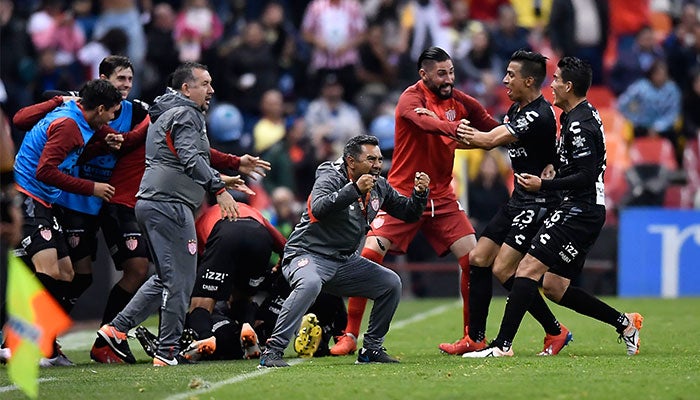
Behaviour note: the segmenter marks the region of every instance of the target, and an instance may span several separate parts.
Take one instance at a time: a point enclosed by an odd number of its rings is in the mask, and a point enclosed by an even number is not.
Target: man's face
[[[454,68],[452,60],[440,61],[442,62],[427,63],[426,67],[420,69],[419,73],[424,84],[442,100],[451,98],[455,79]]]
[[[521,69],[523,65],[519,62],[509,62],[505,75],[502,82],[507,88],[507,94],[510,100],[516,102],[520,102],[524,99],[527,89],[526,78],[523,77]]]
[[[211,99],[214,93],[214,90],[211,84],[212,82],[212,78],[207,70],[195,68],[193,71],[194,80],[191,82],[186,82],[183,92],[189,99],[193,101],[204,111],[208,110]]]
[[[96,130],[107,124],[114,119],[116,112],[118,112],[122,104],[119,103],[110,108],[106,108],[105,106],[101,105],[97,107],[97,112],[94,118],[89,125]]]
[[[383,162],[383,158],[379,146],[366,144],[361,146],[363,152],[356,158],[353,157],[353,180],[358,180],[363,174],[371,174],[378,177],[381,172]]]
[[[113,73],[108,77],[103,74],[99,77],[102,79],[107,79],[112,85],[116,87],[122,95],[123,100],[127,98],[132,88],[133,82],[133,72],[131,68],[117,67]]]
[[[554,98],[553,104],[558,107],[562,108],[562,106],[570,95],[571,86],[571,82],[564,82],[561,76],[561,71],[558,67],[553,75],[553,79],[550,85],[553,93]]]

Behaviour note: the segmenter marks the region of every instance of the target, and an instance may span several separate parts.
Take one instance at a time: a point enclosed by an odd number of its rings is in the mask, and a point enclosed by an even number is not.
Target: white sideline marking
[[[20,390],[17,386],[13,384],[13,385],[4,386],[0,386],[0,393],[11,392],[11,391]],[[44,382],[56,380],[57,379],[52,377],[48,377],[46,378],[40,378],[39,377],[38,382]]]
[[[232,377],[228,379],[214,383],[210,383],[208,387],[184,392],[167,397],[165,400],[181,400],[186,399],[209,392],[228,385],[240,382],[266,374],[275,370],[275,368],[264,368]],[[424,320],[428,318],[442,313],[457,306],[461,306],[461,300],[456,302],[436,307],[415,315],[409,318],[391,324],[391,329],[401,329],[411,324]],[[310,359],[311,358],[298,358],[289,361],[289,365],[295,365]]]

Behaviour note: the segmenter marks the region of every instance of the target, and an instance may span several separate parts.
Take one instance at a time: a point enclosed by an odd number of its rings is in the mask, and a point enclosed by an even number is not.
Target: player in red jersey
[[[456,142],[458,127],[462,124],[488,131],[499,125],[476,99],[453,87],[455,79],[453,62],[445,51],[437,47],[431,47],[423,51],[417,63],[420,80],[405,90],[399,99],[396,111],[395,146],[388,178],[389,183],[404,195],[410,195],[414,186],[415,170],[423,171],[431,177],[429,201],[421,219],[414,223],[407,223],[380,212],[373,222],[361,255],[381,265],[386,252],[404,253],[418,231],[422,231],[437,254],[443,256],[451,251],[458,260],[461,271],[460,288],[463,301],[464,328],[468,326],[469,253],[476,245],[475,232],[451,186],[455,149],[464,147]],[[351,297],[348,304],[348,323],[344,333],[330,351],[334,355],[345,355],[355,351],[360,324],[367,299]]]

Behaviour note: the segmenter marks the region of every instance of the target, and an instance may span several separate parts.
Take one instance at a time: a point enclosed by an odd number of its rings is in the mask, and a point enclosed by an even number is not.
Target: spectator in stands
[[[359,0],[313,0],[308,6],[305,12],[301,28],[303,37],[312,47],[311,62],[310,66],[317,78],[325,75],[331,72],[335,73],[345,90],[345,99],[352,99],[357,89],[357,79],[355,73],[355,68],[359,61],[358,47],[364,41],[366,30],[365,16]]]
[[[692,79],[690,88],[685,95],[683,101],[683,114],[682,112],[683,126],[682,135],[689,140],[700,140],[700,112],[698,112],[700,109],[700,69],[695,69],[692,73]]]
[[[512,54],[518,50],[526,50],[530,51],[531,47],[528,41],[529,37],[529,30],[517,24],[517,16],[514,9],[511,5],[505,4],[499,7],[497,23],[492,31],[491,40],[493,44],[494,52],[503,66],[507,65]]]
[[[553,0],[549,23],[547,29],[551,45],[559,58],[566,56],[573,56],[589,61],[593,70],[593,85],[602,84],[604,80],[603,59],[608,40],[609,26],[609,9],[608,2],[604,0]]]
[[[609,86],[618,97],[622,93],[634,82],[642,78],[652,65],[656,61],[665,59],[665,55],[662,47],[656,42],[653,31],[650,26],[643,26],[637,33],[634,43],[629,50],[620,52],[617,60],[611,72],[610,81]]]
[[[674,29],[664,40],[662,43],[667,58],[669,69],[669,74],[674,81],[680,86],[685,86],[689,77],[688,72],[693,62],[691,49],[695,46],[700,46],[696,41],[697,34],[695,34],[695,30],[700,30],[698,15],[698,7],[695,3],[688,2],[682,7],[682,12]]]
[[[216,13],[212,10],[208,0],[186,0],[182,9],[178,14],[176,18],[174,30],[174,36],[179,52],[179,60],[183,62],[188,61],[200,61],[202,58],[202,53],[210,48],[223,34],[223,25],[221,20]]]
[[[468,208],[470,220],[476,231],[477,237],[481,236],[481,233],[491,219],[505,203],[509,200],[510,196],[509,190],[505,183],[503,175],[501,175],[497,157],[503,161],[503,156],[498,149],[490,152],[485,152],[481,162],[477,176],[475,179],[469,182],[468,199]]]
[[[283,103],[283,98],[281,92],[275,89],[270,89],[264,93],[260,102],[260,106],[261,118],[255,125],[253,129],[254,147],[255,154],[261,154],[268,150],[273,145],[283,139],[285,134],[285,125]]]
[[[323,78],[320,96],[310,103],[304,117],[307,123],[314,145],[320,149],[325,145],[331,143],[335,151],[331,154],[323,154],[331,158],[323,160],[331,160],[340,156],[343,145],[351,137],[365,131],[359,111],[355,106],[343,100],[344,88],[336,74],[330,73]]]
[[[128,44],[128,37],[122,28],[112,28],[105,33],[101,38],[92,41],[87,44],[78,51],[78,58],[84,68],[88,70],[87,76],[91,79],[100,78],[100,74],[99,67],[102,61],[107,57],[111,55],[124,55]]]
[[[379,104],[386,95],[395,82],[397,73],[396,66],[390,59],[391,55],[391,51],[386,47],[384,40],[385,35],[382,26],[378,24],[372,24],[368,29],[367,40],[359,47],[360,61],[358,65],[357,72],[359,82],[362,86],[359,93],[354,99],[363,117],[363,121],[368,121],[375,116],[376,111]]]
[[[15,6],[13,0],[0,0],[0,55],[0,85],[4,86],[6,97],[0,96],[0,101],[5,108],[6,115],[12,115],[20,109],[32,103],[31,92],[27,88],[34,77],[36,66],[34,48],[30,38],[25,29],[24,21],[16,15]],[[18,133],[13,133],[14,142],[21,143],[21,138]]]
[[[621,113],[632,123],[635,137],[654,136],[660,135],[670,140],[673,144],[677,146],[677,133],[674,125],[680,115],[681,107],[681,93],[678,87],[669,77],[666,62],[662,60],[657,60],[652,64],[645,77],[632,84],[618,99],[618,107]]]
[[[490,34],[484,25],[480,23],[476,23],[472,25],[472,46],[466,57],[456,60],[455,65],[456,75],[460,80],[456,85],[456,87],[476,98],[483,105],[488,109],[497,102],[497,91],[500,84],[499,76],[503,69],[502,65],[499,58],[495,53]]]
[[[175,24],[175,13],[171,5],[167,3],[159,3],[154,8],[152,14],[152,22],[147,28],[147,50],[146,59],[148,67],[146,69],[152,71],[152,74],[145,74],[143,86],[144,90],[143,98],[147,101],[151,101],[159,95],[165,92],[167,76],[172,72],[172,66],[178,64],[178,53],[173,36],[173,32]]]

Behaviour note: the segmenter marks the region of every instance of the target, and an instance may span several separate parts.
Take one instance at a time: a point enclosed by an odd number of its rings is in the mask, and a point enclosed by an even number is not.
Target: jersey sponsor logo
[[[76,248],[80,243],[80,236],[76,235],[77,234],[73,234],[68,237],[68,244],[69,244],[71,248]]]
[[[216,292],[218,289],[218,285],[211,285],[203,284],[201,289],[212,292]]]
[[[264,281],[265,277],[260,277],[258,278],[251,278],[249,281],[248,285],[251,287],[255,288],[257,287]]]
[[[372,228],[375,229],[379,229],[384,223],[384,218],[382,217],[376,217],[372,222]]]
[[[508,148],[507,151],[510,158],[525,157],[528,155],[526,149],[523,147],[519,147],[515,148]]]
[[[456,112],[454,109],[450,109],[445,112],[445,116],[447,120],[452,121],[454,121],[456,118]]]
[[[40,229],[40,234],[43,239],[47,241],[50,241],[52,238],[52,232],[50,228],[45,227]]]
[[[187,248],[189,253],[192,255],[193,255],[196,253],[197,249],[197,245],[196,240],[189,240],[187,244]]]
[[[377,198],[373,198],[370,203],[372,208],[374,211],[378,211],[379,209],[379,199]]]
[[[229,274],[227,273],[220,272],[214,271],[207,269],[204,274],[203,278],[205,279],[223,282]]]
[[[136,238],[134,237],[129,237],[125,240],[125,244],[128,250],[133,251],[137,248],[138,242]]]

